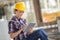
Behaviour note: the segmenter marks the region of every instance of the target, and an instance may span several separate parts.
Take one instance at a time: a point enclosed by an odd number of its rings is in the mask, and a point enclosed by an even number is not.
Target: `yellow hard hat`
[[[16,2],[15,9],[22,11],[25,11],[26,7],[25,8],[24,2],[18,2],[17,4]]]

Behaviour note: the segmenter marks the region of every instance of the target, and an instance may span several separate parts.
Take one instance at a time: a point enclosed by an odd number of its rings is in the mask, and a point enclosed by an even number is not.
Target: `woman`
[[[40,38],[42,40],[48,40],[47,36],[44,30],[42,29],[38,29],[40,30],[33,31],[31,27],[29,30],[29,32],[25,33],[24,31],[26,27],[25,24],[26,26],[26,19],[21,18],[21,17],[24,13],[25,9],[25,6],[23,2],[19,2],[17,3],[16,3],[14,11],[15,11],[15,16],[13,16],[9,22],[8,26],[9,28],[9,34],[12,39],[17,40],[38,40]]]

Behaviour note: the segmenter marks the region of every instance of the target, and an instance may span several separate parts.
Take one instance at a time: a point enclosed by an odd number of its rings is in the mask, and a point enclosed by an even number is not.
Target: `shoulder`
[[[14,23],[15,21],[15,17],[13,16],[9,22],[10,23]]]
[[[25,18],[21,18],[21,20],[26,21],[26,19]]]
[[[27,20],[25,18],[21,18],[23,20]]]
[[[16,17],[14,16],[10,19],[15,21],[16,19]]]

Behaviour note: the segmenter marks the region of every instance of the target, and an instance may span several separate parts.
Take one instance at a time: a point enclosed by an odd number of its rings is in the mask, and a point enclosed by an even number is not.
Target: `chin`
[[[19,16],[20,19],[22,16]]]
[[[20,19],[22,16],[23,15],[19,15]]]
[[[21,18],[20,16],[19,18]]]

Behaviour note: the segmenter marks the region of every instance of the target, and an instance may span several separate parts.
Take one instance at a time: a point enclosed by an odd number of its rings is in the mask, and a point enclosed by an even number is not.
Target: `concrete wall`
[[[6,24],[8,24],[6,20],[1,19],[0,22],[0,40],[10,40],[10,38],[8,32],[8,25]]]

